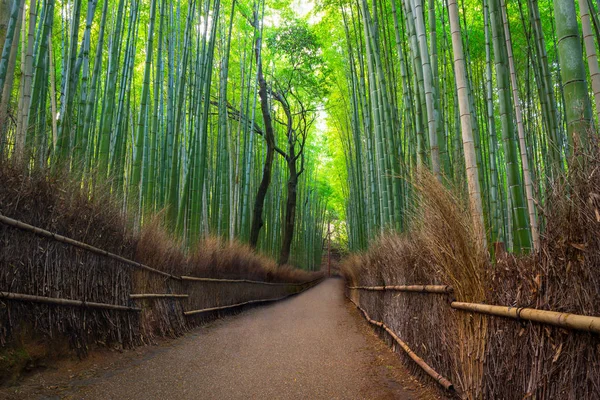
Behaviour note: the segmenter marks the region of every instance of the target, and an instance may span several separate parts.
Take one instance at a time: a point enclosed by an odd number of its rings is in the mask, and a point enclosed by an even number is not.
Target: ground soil
[[[93,352],[86,360],[63,360],[25,378],[16,386],[0,388],[0,398],[17,399],[265,399],[438,399],[439,393],[418,383],[400,362],[398,357],[380,340],[352,305],[343,296],[341,279],[329,279],[305,293],[275,304],[254,309],[239,315],[225,318],[196,329],[182,338],[163,341],[157,345],[122,352],[106,350]]]

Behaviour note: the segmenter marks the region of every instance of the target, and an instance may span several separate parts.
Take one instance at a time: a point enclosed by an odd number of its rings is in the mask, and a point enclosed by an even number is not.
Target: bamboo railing
[[[101,303],[78,300],[55,298],[32,295],[0,291],[0,298],[11,300],[49,304],[58,305],[105,309],[127,311],[133,311],[138,312],[142,310],[139,308],[126,306]]]
[[[190,296],[187,294],[131,294],[130,293],[129,298],[133,300],[138,299],[158,299],[171,298],[182,299],[187,298]]]
[[[528,321],[586,332],[600,333],[600,317],[519,307],[514,307],[450,301],[451,308],[461,311]],[[447,390],[451,390],[453,386],[450,382],[434,370],[419,357],[388,327],[383,322],[372,320],[364,309],[359,306],[349,295],[349,300],[361,311],[368,322],[384,329],[424,371],[432,377]],[[387,286],[348,286],[348,290],[383,291],[396,291],[435,294],[452,294],[454,289],[450,286],[434,285],[395,285]]]
[[[309,289],[322,281],[325,277],[321,277],[303,284],[308,286],[298,292],[292,293],[278,298],[272,299],[266,299],[252,300],[240,303],[235,304],[216,307],[207,308],[198,310],[185,311],[184,315],[188,316],[215,311],[223,310],[241,307],[247,305],[260,303],[273,302],[279,301],[287,298],[294,295],[299,294]]]
[[[411,350],[409,346],[396,335],[384,322],[372,320],[366,311],[350,298],[350,301],[363,313],[366,320],[370,323],[382,328],[398,343],[411,359],[429,375],[433,378],[442,386],[447,390],[453,390],[453,385],[450,381],[430,367],[424,360]]]
[[[470,303],[456,302],[451,302],[451,307],[458,310],[509,318],[520,320],[524,320],[575,330],[600,333],[600,317],[582,315],[567,313],[527,308]]]
[[[395,291],[409,292],[432,293],[449,294],[453,292],[452,286],[442,285],[397,285],[395,286],[360,286],[348,287],[348,289],[362,290],[373,291],[388,291],[386,290]]]
[[[302,292],[313,286],[314,283],[324,278],[318,278],[309,282],[297,283],[273,282],[257,281],[245,279],[228,279],[206,278],[173,275],[82,242],[36,227],[0,214],[0,223],[49,239],[91,252],[117,261],[121,263],[172,279],[180,281],[197,282],[236,283],[244,283],[279,286],[308,286],[298,292],[276,299],[260,299],[226,306],[209,308],[201,310],[184,311],[184,315],[193,315],[211,311],[234,308],[253,303],[260,303],[280,300]],[[131,311],[141,311],[140,308],[118,305],[90,302],[78,300],[45,297],[26,294],[7,292],[0,292],[0,298],[11,300],[45,303],[50,304]],[[150,293],[146,294],[129,294],[130,300],[149,299],[187,299],[189,294],[156,293],[158,294]]]
[[[187,276],[183,276],[180,278],[184,281],[206,282],[227,283],[240,283],[259,284],[263,285],[286,286],[301,286],[313,282],[296,283],[274,282],[259,281],[243,279],[224,279],[210,278],[206,278]]]
[[[600,333],[600,317],[528,308],[493,305],[452,301],[449,305],[454,309],[476,313],[529,321],[560,327],[569,329],[589,332]],[[451,286],[427,285],[414,285],[404,286],[401,285],[397,286],[358,286],[348,287],[348,289],[355,290],[383,291],[392,290],[409,292],[432,293],[443,293],[450,294],[454,292]]]

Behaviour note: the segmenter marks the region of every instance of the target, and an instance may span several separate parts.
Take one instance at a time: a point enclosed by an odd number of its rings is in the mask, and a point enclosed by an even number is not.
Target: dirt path
[[[182,339],[124,354],[117,354],[110,365],[92,360],[93,373],[80,374],[66,371],[44,371],[29,378],[18,388],[12,388],[10,393],[0,391],[0,397],[7,394],[14,398],[132,399],[431,399],[436,397],[411,378],[394,354],[375,336],[365,322],[343,297],[341,280],[331,279],[300,295],[272,305],[253,309],[238,316],[226,318],[196,330]]]

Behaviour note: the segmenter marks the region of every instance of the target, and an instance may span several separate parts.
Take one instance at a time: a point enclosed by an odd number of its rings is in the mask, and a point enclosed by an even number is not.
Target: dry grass
[[[137,242],[135,254],[135,260],[151,266],[160,266],[160,269],[175,275],[184,275],[198,277],[230,279],[245,279],[269,282],[302,283],[314,279],[320,275],[295,268],[290,265],[280,266],[272,259],[255,251],[249,246],[238,241],[230,241],[211,236],[201,239],[193,250],[188,255],[182,251],[183,246],[180,241],[173,239],[167,232],[159,214],[141,229]]]
[[[377,238],[365,255],[354,255],[343,262],[342,270],[349,283],[368,286],[379,285],[441,284],[452,285],[455,289],[455,296],[462,301],[481,302],[485,299],[486,271],[489,267],[486,254],[476,238],[467,206],[442,185],[431,174],[427,173],[417,178],[414,183],[420,200],[420,207],[412,211],[411,231],[404,235],[387,234]],[[487,325],[485,317],[458,314],[449,308],[447,298],[441,295],[411,294],[388,292],[353,292],[353,296],[360,296],[361,305],[376,319],[382,320],[396,332],[421,357],[443,375],[449,377],[467,398],[480,398],[481,394]],[[414,372],[426,376],[407,359]]]
[[[453,194],[458,190],[448,190],[429,173],[423,173],[417,180],[416,186],[419,192],[420,208],[416,210],[413,229],[424,257],[434,270],[435,275],[454,288],[454,294],[459,301],[478,303],[485,301],[488,278],[486,272],[490,270],[487,253],[477,235],[467,204]],[[464,313],[458,313],[450,327],[453,331],[458,352],[457,357],[453,357],[454,375],[467,398],[474,399],[481,398],[481,391],[484,367],[488,318],[482,315],[471,315]]]

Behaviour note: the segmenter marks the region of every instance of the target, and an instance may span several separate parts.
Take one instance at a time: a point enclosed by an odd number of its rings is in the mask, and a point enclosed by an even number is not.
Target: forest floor
[[[242,314],[225,318],[196,329],[179,339],[162,341],[157,345],[121,352],[109,351],[93,352],[85,361],[65,360],[28,376],[17,386],[0,388],[0,398],[14,399],[33,398],[58,399],[356,399],[438,399],[439,395],[435,391],[425,387],[412,377],[397,357],[377,336],[355,309],[343,296],[342,280],[328,279],[316,287],[302,294],[272,305],[252,309]]]

